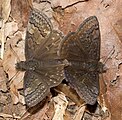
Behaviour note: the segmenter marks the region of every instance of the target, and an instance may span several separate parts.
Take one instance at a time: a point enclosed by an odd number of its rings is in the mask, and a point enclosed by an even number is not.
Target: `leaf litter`
[[[17,74],[12,81],[9,90],[7,87],[7,80],[10,80],[17,72],[15,68],[15,65],[18,60],[17,56],[14,54],[10,48],[11,43],[12,48],[16,53],[19,57],[20,60],[24,60],[24,40],[26,32],[26,29],[29,11],[29,5],[27,1],[32,1],[28,0],[23,2],[19,0],[15,1],[15,0],[10,1],[5,1],[0,7],[5,8],[1,17],[0,23],[1,23],[0,35],[1,49],[0,53],[2,60],[0,60],[0,119],[8,119],[10,120],[19,119],[25,114],[23,113],[28,113],[25,119],[39,120],[44,119],[48,120],[55,119],[58,115],[59,110],[62,110],[58,119],[71,120],[71,119],[76,120],[83,118],[86,112],[85,106],[81,107],[77,97],[75,96],[69,98],[65,97],[67,96],[64,92],[64,95],[58,93],[58,96],[49,99],[41,109],[40,109],[34,114],[29,113],[25,106],[23,94],[20,92],[23,88],[23,79],[24,73]],[[121,14],[122,8],[120,7],[122,3],[118,0],[116,2],[103,0],[99,1],[95,0],[90,0],[86,2],[80,3],[70,6],[69,5],[77,1],[72,0],[62,1],[57,0],[55,1],[45,3],[48,7],[45,12],[52,11],[47,14],[52,14],[50,19],[52,20],[54,25],[66,35],[69,31],[74,31],[83,20],[87,17],[92,15],[96,15],[98,17],[100,24],[102,42],[101,45],[101,58],[104,59],[111,50],[115,45],[115,51],[113,55],[109,57],[106,63],[107,71],[103,76],[106,86],[101,86],[107,90],[100,94],[102,96],[102,100],[99,100],[100,103],[104,112],[98,117],[92,116],[87,114],[86,117],[92,120],[99,120],[103,118],[106,120],[116,119],[120,119],[121,115],[122,97],[121,98],[122,85],[121,80],[122,76],[121,73],[122,69],[121,65],[122,61],[121,52],[122,54],[121,25],[122,21]],[[67,110],[68,105],[71,106],[73,105],[78,107],[74,113],[70,108],[70,111]],[[58,6],[62,6],[58,11],[56,8],[54,12],[51,8],[51,6],[58,8]],[[33,3],[34,6],[40,3],[36,0]],[[75,97],[78,102],[72,101]],[[112,81],[116,81],[116,83],[111,85]],[[67,8],[65,9],[60,9],[62,8]],[[22,4],[23,10],[21,7]],[[102,81],[102,78],[99,79]]]

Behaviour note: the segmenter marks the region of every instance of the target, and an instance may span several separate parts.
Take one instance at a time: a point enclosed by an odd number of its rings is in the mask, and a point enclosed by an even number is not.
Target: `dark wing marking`
[[[24,91],[25,101],[28,107],[32,107],[36,105],[36,104],[40,102],[47,96],[49,92],[49,88],[45,81],[43,80],[43,76],[41,76],[38,74],[34,72],[28,71],[25,72],[24,81]]]
[[[71,87],[74,88],[80,97],[83,98],[86,103],[89,104],[93,105],[96,102],[98,94],[99,94],[99,76],[98,72],[90,72],[82,71],[78,71],[73,68],[69,66],[70,67],[66,67],[64,71],[65,71],[65,74],[66,78],[68,81]]]
[[[26,31],[25,46],[25,55],[26,59],[28,59],[32,58],[35,52],[38,48],[40,45],[40,43],[42,47],[44,43],[45,45],[45,41],[46,43],[48,38],[49,38],[52,31],[52,25],[48,17],[43,13],[35,9],[34,8],[31,12],[30,17],[28,22],[27,33]]]
[[[88,56],[88,59],[93,61],[94,60],[98,62],[100,59],[100,46],[101,40],[100,36],[99,23],[96,16],[92,16],[88,18],[80,25],[80,26],[76,33],[77,33],[77,39],[79,43],[79,48],[84,50],[86,55],[86,59]]]

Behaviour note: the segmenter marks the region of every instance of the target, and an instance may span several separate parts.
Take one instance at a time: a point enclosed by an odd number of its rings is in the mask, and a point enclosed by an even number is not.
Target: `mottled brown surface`
[[[122,69],[121,65],[122,61],[122,29],[121,25],[122,21],[121,15],[122,11],[122,0],[100,0],[102,1],[94,0],[89,0],[86,2],[79,2],[75,0],[53,0],[49,2],[38,2],[41,0],[35,0],[32,6],[41,10],[48,16],[52,23],[55,28],[61,31],[66,35],[70,31],[75,31],[82,22],[87,18],[94,15],[97,17],[100,25],[101,41],[101,60],[103,64],[106,59],[108,60],[105,62],[106,72],[100,75],[100,82],[104,81],[104,84],[101,84],[101,88],[102,88],[99,101],[102,107],[105,112],[99,112],[93,116],[87,112],[87,113],[84,117],[90,120],[100,120],[104,118],[106,120],[118,120],[122,119],[121,110],[122,102],[122,95],[121,97],[122,89],[122,81],[121,83],[122,75],[121,77]],[[57,103],[47,102],[44,107],[34,114],[30,114],[25,107],[24,103],[23,92],[19,89],[23,89],[23,79],[24,73],[19,73],[16,75],[15,63],[18,61],[17,54],[20,60],[24,60],[24,44],[27,22],[31,4],[30,0],[25,1],[17,0],[11,0],[11,3],[9,7],[5,4],[5,0],[0,3],[4,3],[1,10],[5,11],[3,13],[0,11],[0,15],[6,22],[2,21],[3,25],[1,30],[5,31],[4,34],[5,50],[4,55],[4,59],[2,60],[2,64],[0,68],[0,99],[0,119],[10,120],[19,119],[25,113],[27,113],[26,119],[34,119],[39,120],[44,118],[50,120],[54,114],[56,107],[54,107]],[[70,109],[66,109],[65,116],[65,120],[71,120],[76,114],[77,109],[75,112],[76,104],[74,108],[74,102],[68,101],[68,106],[71,106]],[[9,84],[10,89],[6,86],[5,81],[12,78],[14,76],[10,85]],[[10,45],[11,43],[12,48],[15,52],[11,51]],[[47,113],[49,113],[49,117],[47,117]],[[7,88],[8,92],[5,92]],[[7,73],[5,75],[4,71]],[[10,9],[3,9],[8,8]]]

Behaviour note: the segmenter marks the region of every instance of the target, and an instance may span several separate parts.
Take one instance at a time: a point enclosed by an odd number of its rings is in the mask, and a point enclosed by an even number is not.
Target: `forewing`
[[[77,37],[75,32],[72,32],[68,34],[62,41],[60,45],[60,47],[59,54],[61,59],[67,59],[69,61],[83,61],[84,59],[84,55],[85,55],[83,50],[79,48],[78,42],[77,41]]]
[[[78,44],[80,49],[83,49],[84,52],[86,57],[85,58],[85,59],[90,61],[90,60],[94,61],[93,60],[98,62],[100,59],[100,42],[101,44],[100,34],[99,23],[96,16],[92,16],[88,18],[87,18],[80,26],[76,33],[77,33],[76,36],[77,36],[77,40],[79,44]]]
[[[59,32],[55,30],[53,30],[50,36],[46,41],[48,41],[42,46],[40,45],[36,51],[34,57],[35,59],[42,60],[59,60],[60,58],[58,54],[59,50],[59,45],[61,41],[63,38],[62,34]]]
[[[97,18],[94,16],[92,16],[88,18],[83,22],[75,33],[69,33],[64,39],[60,45],[60,55],[62,59],[66,59],[70,61],[70,60],[77,61],[83,61],[83,62],[87,60],[93,60],[98,61],[100,58],[100,37],[99,24]]]
[[[26,104],[28,107],[32,107],[39,103],[40,102],[47,96],[49,92],[49,88],[45,81],[44,77],[34,72],[28,71],[25,72],[24,81],[24,95]]]
[[[97,97],[99,93],[99,74],[96,72],[90,72],[82,71],[78,71],[73,68],[69,66],[70,67],[66,67],[64,71],[65,71],[65,74],[66,78],[68,81],[71,87],[75,89],[79,96],[84,99],[84,100],[87,104],[91,104],[91,105],[95,104],[95,103],[97,99]]]
[[[25,42],[25,55],[26,59],[29,59],[33,57],[35,53],[35,52],[38,48],[39,46],[43,46],[47,41],[48,37],[49,38],[52,31],[52,25],[48,17],[43,13],[36,9],[32,9],[29,19],[28,24],[26,35]]]

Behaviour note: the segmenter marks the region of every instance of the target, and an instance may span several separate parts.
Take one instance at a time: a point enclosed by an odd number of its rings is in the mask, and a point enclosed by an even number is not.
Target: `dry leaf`
[[[0,116],[4,118],[13,118],[13,116],[8,114],[0,113]]]
[[[84,102],[78,95],[75,90],[74,90],[65,84],[60,84],[60,85],[56,87],[56,89],[62,92],[73,101],[73,102],[79,106],[83,104]]]
[[[83,116],[86,106],[84,105],[85,106],[80,106],[76,113],[75,114],[74,118],[72,119],[75,120],[81,120]]]
[[[57,0],[53,0],[51,1],[52,7],[62,6],[60,7],[65,8],[68,6],[72,6],[78,3],[79,3],[83,4],[81,3],[86,1],[88,0],[60,0],[62,1]]]
[[[8,19],[10,12],[11,8],[10,3],[11,0],[1,0],[1,4],[2,3],[0,7],[1,7],[0,11],[1,9],[1,19],[0,20],[2,21],[0,21],[2,25],[1,26],[0,33],[1,47],[1,53],[0,56],[1,54],[0,58],[4,59],[3,58],[4,50],[5,36],[4,37],[5,33],[5,27],[4,29],[5,23]]]
[[[7,86],[6,85],[7,79],[2,66],[1,64],[2,64],[0,59],[0,90],[4,92],[8,91],[7,90]]]
[[[68,102],[64,94],[59,94],[59,95],[55,97],[52,99],[54,102],[54,109],[55,113],[52,120],[64,120],[64,117],[63,116],[65,115],[65,111],[67,107],[68,103]]]

